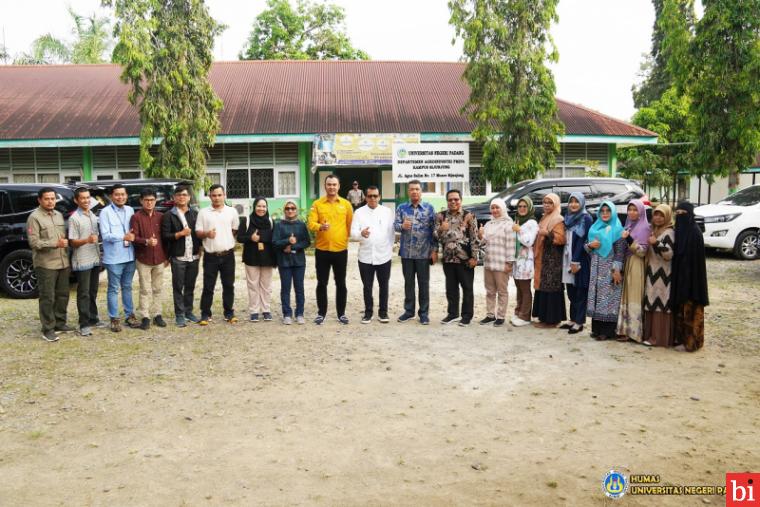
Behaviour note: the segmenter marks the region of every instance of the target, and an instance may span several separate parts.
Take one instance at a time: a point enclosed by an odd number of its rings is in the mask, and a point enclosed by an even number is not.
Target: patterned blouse
[[[515,258],[515,234],[512,230],[513,222],[511,218],[507,217],[506,219],[497,221],[492,220],[485,224],[484,231],[484,235],[481,241],[481,253],[483,256],[484,268],[491,271],[505,271],[505,264],[509,262],[514,262]]]
[[[477,234],[478,226],[474,214],[462,211],[453,214],[447,210],[436,214],[434,234],[434,238],[442,248],[442,262],[458,264],[465,263],[471,258],[477,260],[480,242]],[[445,219],[449,222],[449,231],[442,231],[442,225]]]
[[[516,241],[516,254],[515,265],[513,271],[513,278],[517,280],[529,280],[533,278],[534,274],[534,260],[533,245],[537,236],[538,230],[538,223],[534,220],[529,220],[522,225],[519,232],[515,233]]]

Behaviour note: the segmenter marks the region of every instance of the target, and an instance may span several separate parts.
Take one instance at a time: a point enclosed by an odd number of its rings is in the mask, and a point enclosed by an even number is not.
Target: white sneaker
[[[305,318],[302,316],[297,316],[296,319],[297,324],[301,325],[305,324]]]
[[[521,327],[526,326],[531,324],[531,322],[520,319],[521,318],[514,316],[511,320],[512,325],[516,327]]]
[[[292,323],[292,318],[289,316],[287,316],[283,318],[283,324],[286,325],[291,325]]]

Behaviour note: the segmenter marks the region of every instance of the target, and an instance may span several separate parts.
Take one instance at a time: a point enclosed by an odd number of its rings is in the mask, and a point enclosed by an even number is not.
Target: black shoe
[[[440,322],[440,323],[445,325],[448,324],[459,321],[460,317],[459,316],[447,315],[447,316],[443,318]]]
[[[404,312],[401,316],[398,317],[397,321],[400,322],[406,322],[413,319],[415,315]]]
[[[148,330],[150,327],[150,319],[146,317],[141,320],[140,329],[144,330]]]
[[[159,327],[166,327],[167,325],[165,321],[163,319],[161,315],[156,315],[153,320],[153,324]]]
[[[389,322],[389,318],[387,313],[383,312],[378,314],[378,321],[382,323],[387,323]]]
[[[486,325],[492,323],[496,321],[495,317],[487,316],[485,318],[479,321],[479,324],[482,325]],[[503,324],[503,319],[501,319],[502,321]]]
[[[55,328],[55,332],[61,334],[75,331],[76,329],[66,324],[63,325]]]
[[[59,338],[54,331],[49,330],[42,333],[42,339],[46,341],[47,342],[55,342],[59,340]]]
[[[342,315],[337,318],[337,319],[339,323],[343,325],[348,325],[349,323],[349,319],[344,315]]]
[[[493,324],[494,327],[500,327],[504,325],[505,321],[505,319],[496,319]]]
[[[577,327],[572,327],[568,330],[568,334],[576,334],[582,331],[583,330],[583,326],[582,325]]]
[[[561,325],[560,324],[559,329],[561,329],[568,330],[572,328],[572,324],[566,323],[565,323]]]
[[[362,325],[363,324],[367,324],[371,323],[373,316],[371,312],[365,312],[361,320]]]
[[[317,325],[321,325],[324,323],[325,317],[321,315],[317,315],[314,320],[314,323]]]
[[[458,324],[461,327],[466,327],[470,325],[471,321],[470,319],[461,319]]]

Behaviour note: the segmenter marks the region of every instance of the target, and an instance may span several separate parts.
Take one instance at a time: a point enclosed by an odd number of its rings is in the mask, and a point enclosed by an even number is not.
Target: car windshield
[[[718,202],[717,204],[743,206],[751,206],[760,203],[760,185],[746,188],[739,191],[723,200]]]

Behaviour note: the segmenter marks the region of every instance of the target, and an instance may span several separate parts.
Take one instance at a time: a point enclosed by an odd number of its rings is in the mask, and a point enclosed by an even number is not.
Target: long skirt
[[[692,352],[701,348],[704,343],[704,307],[690,301],[684,304],[679,305],[675,313],[675,344],[680,345],[682,344],[687,351]]]
[[[645,262],[643,258],[633,255],[628,258],[625,265],[623,287],[623,291],[618,319],[617,334],[622,335],[639,342],[643,342],[643,300],[645,281]]]
[[[532,313],[533,317],[537,317],[540,322],[548,324],[557,324],[567,319],[566,312],[564,292],[562,290],[549,292],[538,289],[535,293],[534,298],[533,311]]]
[[[599,336],[604,337],[608,339],[615,337],[616,327],[616,322],[610,322],[592,319],[592,336]]]
[[[673,328],[673,315],[669,313],[657,311],[644,311],[644,325],[643,336],[644,340],[655,346],[666,347],[671,347],[674,345]]]

